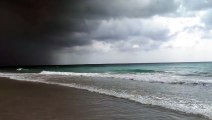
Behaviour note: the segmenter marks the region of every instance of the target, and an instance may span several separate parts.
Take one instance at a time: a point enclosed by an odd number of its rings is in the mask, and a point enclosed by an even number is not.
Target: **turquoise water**
[[[63,72],[67,72],[86,73],[132,73],[146,73],[163,72],[167,72],[185,75],[210,75],[212,72],[212,63],[208,62],[209,63],[159,63],[139,64],[106,64],[100,65],[102,64],[96,65],[84,65],[56,66],[50,66],[30,67],[23,67],[22,69],[18,70],[17,71],[18,68],[5,69],[7,70],[19,72],[35,72],[48,71]]]
[[[0,77],[8,77],[12,79],[36,82],[40,82],[50,84],[55,84],[79,89],[83,89],[101,94],[122,98],[132,101],[147,105],[159,106],[165,109],[169,109],[187,114],[195,114],[212,119],[212,63],[208,62],[206,63],[165,63],[143,64],[115,64],[93,65],[82,65],[60,66],[45,66],[13,68],[5,68],[0,70]]]

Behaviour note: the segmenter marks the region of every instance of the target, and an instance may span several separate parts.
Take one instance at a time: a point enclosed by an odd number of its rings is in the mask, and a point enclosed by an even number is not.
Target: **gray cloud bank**
[[[103,42],[114,45],[119,50],[131,50],[126,46],[118,43],[130,43],[130,46],[137,45],[141,45],[144,50],[150,50],[156,48],[163,42],[170,39],[169,33],[169,29],[163,26],[161,26],[147,21],[154,16],[165,16],[171,13],[175,13],[179,7],[181,2],[188,10],[207,9],[210,4],[206,3],[197,4],[197,0],[191,4],[191,0],[178,2],[180,0],[17,0],[2,0],[0,3],[0,55],[1,53],[0,65],[21,65],[54,64],[54,59],[51,55],[60,50],[66,48],[71,49],[78,46],[86,46],[91,44],[95,41]]]
[[[165,14],[174,11],[177,7],[173,0],[168,0],[130,0],[109,0],[105,1],[99,0],[34,0],[21,0],[17,1],[13,0],[1,0],[0,15],[0,31],[1,29],[0,38],[0,52],[1,56],[0,65],[23,65],[46,64],[53,64],[53,58],[51,58],[51,54],[59,49],[66,47],[82,46],[90,44],[92,40],[103,41],[111,40],[111,42],[119,39],[124,40],[128,35],[137,34],[143,34],[143,36],[155,39],[154,35],[158,38],[160,33],[156,31],[146,31],[143,27],[141,33],[131,32],[132,31],[118,29],[112,34],[104,30],[105,28],[113,29],[113,27],[103,26],[103,28],[99,28],[99,27],[103,20],[129,18],[146,18],[158,14]],[[98,29],[103,29],[99,30],[106,33],[99,33]]]
[[[199,10],[210,9],[212,6],[212,1],[210,0],[179,0],[181,1],[183,6],[188,10],[195,10],[195,11]]]

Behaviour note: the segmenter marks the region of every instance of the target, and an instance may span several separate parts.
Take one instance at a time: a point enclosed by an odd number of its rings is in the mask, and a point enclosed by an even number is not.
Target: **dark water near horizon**
[[[183,72],[193,72],[209,70],[210,72],[212,66],[212,62],[187,62],[189,63],[184,62],[180,63],[181,62],[177,63],[132,63],[126,64],[128,63],[120,64],[95,64],[75,65],[55,65],[37,66],[33,66],[13,67],[4,67],[1,69],[0,70],[3,71],[8,71],[15,72],[13,71],[20,72],[40,72],[45,70],[48,71],[71,72],[88,73],[104,73],[108,72],[121,73],[126,73],[130,72],[134,73],[151,72],[158,72],[169,71],[174,72],[172,71]],[[18,70],[16,70],[20,68],[22,69]]]
[[[125,64],[91,65],[67,66],[59,66],[29,67],[6,69],[1,69],[2,72],[0,74],[1,77],[8,77],[13,79],[37,82],[41,82],[50,84],[54,84],[87,90],[93,92],[125,99],[146,105],[157,106],[162,108],[171,110],[187,114],[193,114],[212,119],[212,63],[206,62],[208,63],[166,63],[144,64]]]

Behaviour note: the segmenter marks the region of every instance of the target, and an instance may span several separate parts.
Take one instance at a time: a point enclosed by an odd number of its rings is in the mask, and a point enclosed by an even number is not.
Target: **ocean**
[[[24,81],[38,82],[43,83],[69,87],[86,90],[92,92],[108,96],[112,96],[116,98],[124,99],[141,104],[159,107],[168,110],[178,112],[184,114],[188,114],[200,116],[204,118],[212,119],[212,63],[208,62],[201,62],[197,63],[163,63],[119,64],[110,64],[88,65],[77,65],[55,66],[42,66],[11,68],[0,68],[0,77],[6,77],[12,79]]]

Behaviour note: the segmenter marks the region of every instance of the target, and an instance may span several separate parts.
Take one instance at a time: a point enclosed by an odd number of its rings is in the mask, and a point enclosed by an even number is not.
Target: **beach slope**
[[[139,120],[143,119],[150,120],[157,120],[161,119],[166,120],[198,120],[205,119],[198,116],[188,115],[183,114],[172,111],[158,107],[151,106],[145,105],[127,100],[109,96],[99,94],[77,89],[61,86],[30,82],[20,81],[13,80],[4,78],[0,78],[0,119],[3,120],[101,120],[133,120]]]

